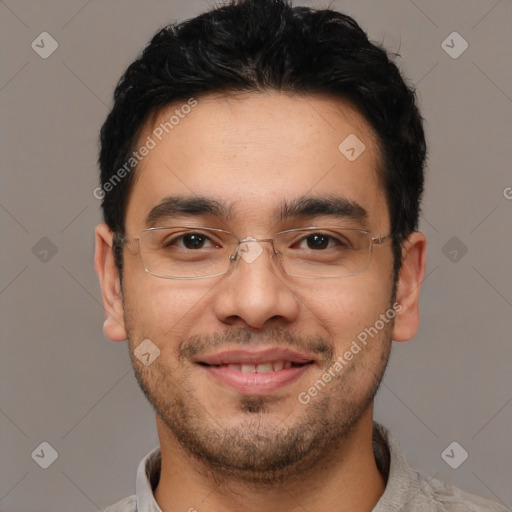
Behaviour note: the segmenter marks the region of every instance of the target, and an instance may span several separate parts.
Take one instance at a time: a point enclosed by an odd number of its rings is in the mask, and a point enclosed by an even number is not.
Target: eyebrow
[[[295,199],[290,202],[285,202],[282,207],[280,212],[279,219],[281,221],[291,218],[313,218],[323,216],[357,221],[366,224],[368,219],[368,213],[361,205],[343,196],[335,195],[327,196],[305,196]]]
[[[366,224],[368,219],[368,213],[361,205],[343,196],[334,195],[326,196],[303,196],[289,201],[285,201],[277,211],[277,221],[281,222],[291,219],[311,219],[323,216],[356,221]],[[184,196],[167,196],[160,203],[153,207],[145,219],[146,226],[152,227],[168,218],[179,216],[188,216],[197,217],[210,215],[229,220],[232,216],[233,205],[227,205],[212,198],[201,196],[188,197]]]
[[[211,198],[200,196],[187,197],[181,196],[167,196],[160,203],[153,207],[145,219],[146,226],[151,227],[166,218],[180,215],[193,216],[201,216],[212,215],[229,219],[231,216],[230,208],[221,203]]]

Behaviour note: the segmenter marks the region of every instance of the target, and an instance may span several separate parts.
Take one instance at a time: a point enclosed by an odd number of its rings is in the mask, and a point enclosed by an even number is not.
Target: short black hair
[[[402,241],[418,227],[421,197],[423,192],[426,145],[422,118],[417,107],[415,89],[404,82],[400,72],[384,48],[371,42],[355,20],[349,16],[330,9],[315,9],[292,5],[289,0],[233,0],[192,19],[176,24],[171,24],[158,31],[136,60],[130,65],[118,83],[114,93],[114,105],[101,129],[99,163],[101,174],[102,206],[105,222],[114,233],[124,234],[127,199],[133,183],[134,173],[130,172],[112,186],[106,187],[130,158],[138,142],[138,136],[150,117],[167,105],[209,93],[280,91],[334,96],[349,102],[364,118],[376,134],[381,157],[379,176],[386,194],[393,237],[394,269],[395,284],[401,264]],[[115,246],[117,268],[122,272],[122,248]]]

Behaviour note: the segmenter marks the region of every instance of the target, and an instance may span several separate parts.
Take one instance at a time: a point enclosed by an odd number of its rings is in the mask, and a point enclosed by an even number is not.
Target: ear
[[[102,291],[102,297],[105,310],[106,318],[103,328],[105,336],[113,341],[126,341],[127,335],[124,323],[124,311],[119,274],[115,262],[112,247],[113,234],[106,224],[102,223],[97,226],[95,230],[95,240],[96,244],[95,249],[94,265],[99,278]]]
[[[419,303],[420,289],[425,276],[426,260],[426,238],[423,233],[418,232],[414,232],[404,241],[402,252],[402,266],[400,270],[396,296],[396,304],[395,308],[396,312],[395,321],[393,332],[393,340],[402,342],[407,341],[414,337],[418,329],[419,323]]]

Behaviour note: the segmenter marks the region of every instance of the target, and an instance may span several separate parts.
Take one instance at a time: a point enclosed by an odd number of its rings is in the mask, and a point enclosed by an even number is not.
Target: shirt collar
[[[407,463],[405,456],[399,444],[391,435],[388,429],[374,421],[373,430],[373,446],[376,462],[379,469],[387,481],[385,490],[372,512],[388,512],[400,510],[404,510],[411,490],[410,480],[411,476],[411,470]]]
[[[155,499],[153,492],[156,488],[160,477],[161,465],[161,454],[160,447],[156,447],[142,459],[138,467],[136,479],[136,499],[138,512],[162,512]]]

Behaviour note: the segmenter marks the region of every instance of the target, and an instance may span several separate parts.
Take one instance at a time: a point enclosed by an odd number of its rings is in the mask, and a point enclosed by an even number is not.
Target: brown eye
[[[326,235],[318,233],[316,233],[307,237],[307,244],[309,249],[324,249],[328,247],[329,243],[330,237]]]
[[[213,243],[208,236],[201,233],[195,232],[190,232],[180,235],[169,238],[162,243],[162,246],[165,248],[177,247],[182,249],[193,250],[208,248],[208,242],[212,246],[219,246]]]
[[[183,236],[182,238],[184,246],[188,249],[198,249],[202,248],[204,244],[207,239],[207,237],[203,235],[195,233],[191,233]]]

